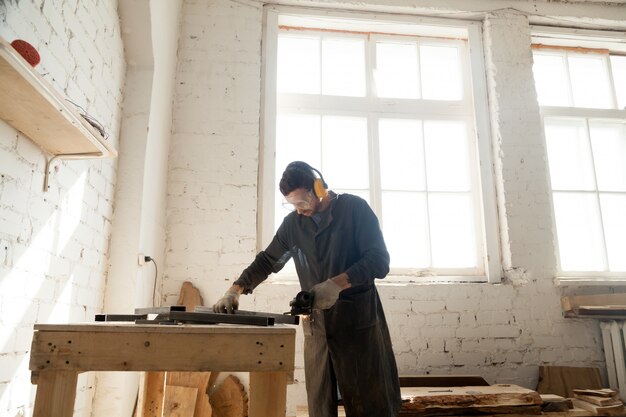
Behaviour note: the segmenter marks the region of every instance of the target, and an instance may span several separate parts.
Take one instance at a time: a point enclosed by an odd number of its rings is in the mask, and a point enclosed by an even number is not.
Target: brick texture
[[[112,159],[80,161],[57,161],[52,164],[49,191],[43,192],[43,176],[47,156],[31,141],[4,122],[0,120],[0,370],[0,415],[31,415],[35,389],[30,380],[28,361],[33,324],[89,321],[101,310],[103,289],[106,281],[107,259],[115,182],[116,161]],[[0,35],[9,42],[17,38],[26,40],[38,49],[42,61],[36,70],[61,93],[105,126],[109,140],[116,146],[121,112],[122,90],[125,66],[117,12],[117,2],[108,0],[66,1],[23,0],[3,2],[0,12]],[[94,386],[93,376],[84,376],[79,379],[75,416],[90,416]]]

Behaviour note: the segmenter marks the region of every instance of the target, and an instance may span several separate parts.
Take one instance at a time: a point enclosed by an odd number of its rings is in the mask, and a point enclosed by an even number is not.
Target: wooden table
[[[71,417],[73,413],[78,374],[87,371],[211,371],[250,372],[249,417],[284,417],[286,412],[286,391],[288,382],[293,378],[295,355],[295,329],[282,325],[264,327],[237,325],[140,325],[132,323],[116,323],[105,322],[81,324],[35,324],[30,361],[33,383],[37,384],[37,389],[33,417]]]

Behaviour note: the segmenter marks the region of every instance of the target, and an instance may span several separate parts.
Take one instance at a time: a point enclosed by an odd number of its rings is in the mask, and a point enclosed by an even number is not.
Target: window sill
[[[382,279],[376,280],[376,285],[383,286],[414,285],[457,284],[488,283],[488,279],[484,276],[423,276],[419,277],[406,275],[399,275],[389,274],[386,278]],[[271,276],[267,282],[275,284],[299,284],[298,278],[295,273],[291,273],[278,276]]]
[[[556,285],[561,287],[570,286],[576,286],[580,287],[587,286],[607,286],[611,287],[618,286],[626,286],[626,276],[604,277],[593,277],[589,276],[585,277],[570,277],[556,276],[555,281]]]

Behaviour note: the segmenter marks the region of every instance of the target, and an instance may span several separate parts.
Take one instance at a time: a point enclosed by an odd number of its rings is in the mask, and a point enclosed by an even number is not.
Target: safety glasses
[[[298,210],[304,211],[310,209],[312,204],[313,193],[309,190],[301,195],[293,195],[293,193],[283,201],[282,206],[286,209],[291,211]]]

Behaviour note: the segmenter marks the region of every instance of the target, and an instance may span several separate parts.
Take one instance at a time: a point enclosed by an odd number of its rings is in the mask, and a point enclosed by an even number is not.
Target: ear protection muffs
[[[319,178],[315,178],[314,181],[314,192],[315,194],[320,200],[324,198],[328,195],[327,186],[323,179],[321,177]]]

